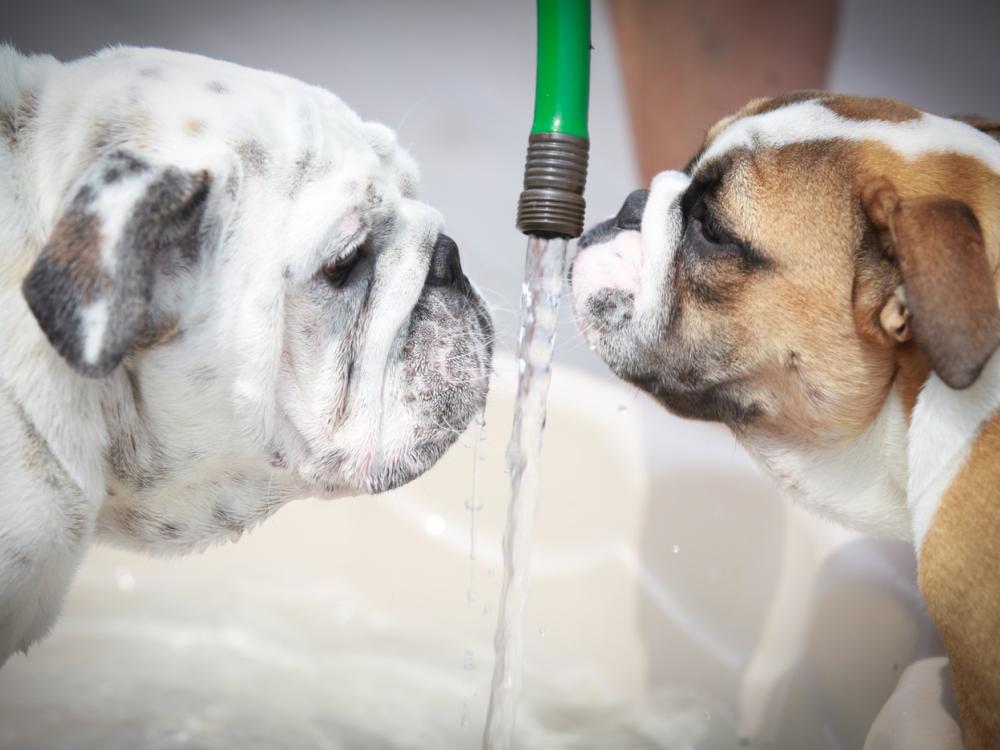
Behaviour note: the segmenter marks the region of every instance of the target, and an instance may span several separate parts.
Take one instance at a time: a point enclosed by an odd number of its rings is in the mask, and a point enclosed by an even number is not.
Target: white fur
[[[761,114],[741,118],[724,129],[699,159],[699,164],[706,163],[737,148],[757,149],[772,148],[797,143],[828,140],[875,141],[910,159],[931,152],[953,152],[974,157],[996,172],[1000,174],[1000,150],[993,138],[959,121],[926,113],[913,120],[898,123],[878,120],[858,121],[841,117],[817,101],[811,100],[793,104]]]
[[[105,299],[100,299],[81,309],[81,325],[84,344],[83,356],[85,361],[95,365],[98,359],[108,323],[109,315],[109,302]]]
[[[900,399],[893,389],[876,419],[859,438],[823,448],[759,442],[745,444],[749,451],[769,474],[778,481],[792,499],[824,516],[865,532],[907,539],[912,532],[906,494],[907,464],[907,423]]]
[[[912,516],[912,536],[919,551],[944,493],[951,484],[967,458],[973,442],[981,427],[1000,407],[1000,354],[994,353],[976,382],[967,389],[957,391],[948,387],[935,374],[930,377],[913,412],[910,433],[908,492],[907,502]]]
[[[0,138],[0,329],[9,332],[0,351],[0,660],[39,639],[53,623],[77,564],[94,538],[164,554],[177,554],[238,536],[291,499],[312,495],[334,497],[385,489],[420,474],[456,437],[484,398],[489,365],[488,318],[477,295],[426,284],[433,248],[443,223],[439,213],[416,199],[417,169],[388,128],[364,122],[331,93],[282,76],[188,54],[152,49],[114,48],[64,66],[50,57],[25,57],[0,44],[0,111],[25,113],[14,137]],[[154,282],[148,303],[149,319],[173,325],[177,335],[161,345],[133,353],[102,379],[81,377],[55,352],[26,303],[20,288],[55,226],[83,188],[91,196],[81,204],[101,236],[100,267],[112,280],[129,248],[129,224],[154,180],[166,174],[208,174],[210,181],[192,259],[181,255],[180,246],[157,247]],[[98,286],[98,295],[78,307],[83,362],[94,364],[116,312],[114,297]],[[349,286],[334,289],[321,269],[364,244],[363,261]],[[118,149],[139,157],[143,169],[117,181],[103,177],[102,158]],[[147,205],[143,219],[157,226],[169,206]]]
[[[681,239],[683,224],[680,207],[680,201],[690,182],[690,176],[678,171],[665,171],[654,177],[646,204],[658,206],[658,213],[644,212],[642,227],[642,243],[644,263],[642,277],[650,282],[641,286],[636,302],[636,313],[648,321],[646,325],[659,327],[667,309],[663,297],[672,286],[671,279],[674,255]]]

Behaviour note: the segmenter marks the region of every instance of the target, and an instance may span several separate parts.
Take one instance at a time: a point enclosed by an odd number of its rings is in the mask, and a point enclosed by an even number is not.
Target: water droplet
[[[590,343],[589,342],[588,347],[591,351],[595,351],[597,347],[595,343]]]
[[[446,524],[443,518],[436,514],[431,514],[425,519],[424,526],[426,532],[432,536],[439,536],[444,532]]]
[[[680,546],[677,544],[672,545],[672,550],[673,554],[679,554],[680,550]]]
[[[134,577],[130,571],[126,568],[119,568],[115,573],[115,579],[119,590],[125,593],[131,593],[136,588],[136,582]]]

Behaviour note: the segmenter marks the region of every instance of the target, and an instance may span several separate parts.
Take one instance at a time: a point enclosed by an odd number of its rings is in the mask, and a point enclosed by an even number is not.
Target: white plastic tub
[[[907,665],[937,648],[913,585],[913,558],[906,546],[861,540],[813,518],[779,498],[722,428],[675,420],[632,389],[559,367],[553,376],[527,630],[526,692],[519,721],[520,748],[700,747],[859,748]],[[93,549],[77,578],[63,614],[52,635],[25,657],[16,655],[0,673],[0,748],[234,747],[355,748],[478,748],[489,687],[507,485],[503,462],[514,386],[510,359],[499,359],[479,466],[474,562],[470,557],[475,428],[421,480],[384,497],[292,504],[238,543],[179,560],[156,560],[109,548]]]

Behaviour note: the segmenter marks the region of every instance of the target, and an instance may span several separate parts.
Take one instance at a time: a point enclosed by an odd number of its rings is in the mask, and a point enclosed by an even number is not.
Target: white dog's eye
[[[350,274],[360,257],[361,251],[361,246],[354,248],[345,255],[334,261],[328,263],[323,266],[323,272],[332,285],[339,287],[343,286],[349,278]]]

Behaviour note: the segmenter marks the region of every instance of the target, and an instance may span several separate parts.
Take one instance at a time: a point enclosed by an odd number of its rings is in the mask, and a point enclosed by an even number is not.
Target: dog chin
[[[394,490],[416,479],[435,464],[456,439],[457,435],[450,435],[431,441],[414,440],[413,444],[393,451],[394,457],[387,460],[376,459],[370,451],[347,454],[339,450],[328,453],[298,469],[297,473],[314,496],[325,499],[378,494]]]

